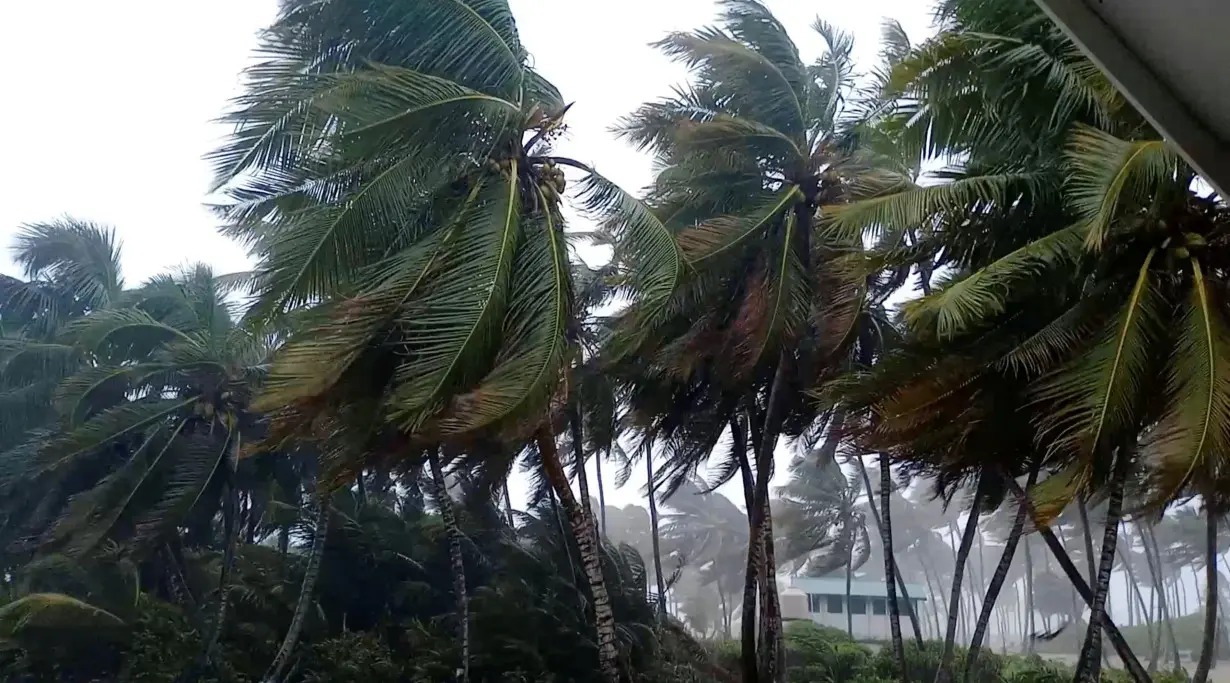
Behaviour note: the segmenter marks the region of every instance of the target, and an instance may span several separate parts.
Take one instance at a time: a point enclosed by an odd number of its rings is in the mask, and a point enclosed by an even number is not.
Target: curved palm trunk
[[[1217,551],[1217,515],[1206,509],[1206,578],[1205,601],[1205,623],[1200,658],[1193,679],[1193,683],[1205,683],[1211,665],[1217,637],[1217,618],[1218,596],[1216,563]]]
[[[892,553],[891,528],[886,528],[886,524],[876,505],[869,475],[860,456],[856,459],[868,496],[868,506],[881,537],[885,565],[887,606],[890,618],[890,632],[896,658],[904,680],[907,671],[904,647],[901,637],[899,617],[895,597],[895,559]],[[882,467],[881,474],[882,499],[881,507],[887,503],[889,496],[883,492],[888,491],[891,486],[891,471],[888,476],[887,487],[885,481],[885,472]],[[887,459],[882,459],[882,464],[887,467]]]
[[[1122,446],[1115,462],[1107,508],[1107,519],[1105,524],[1089,625],[1074,676],[1075,681],[1095,681],[1099,679],[1102,654],[1101,639],[1101,630],[1097,625],[1105,615],[1107,597],[1109,593],[1111,576],[1113,571],[1124,488],[1129,467],[1130,448]],[[1092,542],[1087,540],[1088,552],[1092,547]],[[1087,521],[1087,513],[1082,517]]]
[[[603,476],[602,473],[602,456],[600,452],[595,454],[596,481],[599,505],[600,531],[603,537],[608,536]]]
[[[1038,529],[1052,554],[1081,597],[1088,605],[1092,605],[1094,598],[1093,592],[1050,527],[1038,524]],[[1135,683],[1152,683],[1151,677],[1134,654],[1123,635],[1108,615],[1103,610],[1100,614],[1100,623]],[[1012,492],[1025,500],[1031,517],[1037,520],[1037,513],[1028,495],[1012,477],[1004,477],[1005,484]]]
[[[663,575],[660,551],[659,525],[656,498],[652,453],[646,453],[645,457],[647,474],[648,505],[651,527],[651,539],[654,567],[658,594],[656,598],[660,615],[666,615],[666,588]]]
[[[765,683],[776,683],[784,673],[784,651],[782,647],[782,624],[776,578],[776,567],[769,496],[769,481],[771,477],[775,450],[778,440],[788,398],[787,380],[793,360],[784,348],[779,356],[761,425],[760,437],[754,445],[755,465],[754,492],[755,496],[750,535],[758,540],[759,550],[756,554],[761,575],[761,629],[763,636],[763,646],[760,655],[760,678]],[[800,216],[800,222],[805,225],[811,219]],[[749,543],[749,558],[753,554]]]
[[[999,594],[1006,579],[1022,534],[1028,511],[1025,501],[1021,500],[1002,554],[986,592],[967,656],[964,677],[964,681],[970,681],[989,622],[991,614],[994,610]],[[1027,486],[1032,486],[1036,478],[1037,468],[1030,472]],[[1001,624],[1001,635],[1005,630]]]
[[[329,517],[329,510],[327,498],[319,493],[315,513],[315,526],[311,552],[302,582],[294,614],[284,639],[275,657],[263,679],[264,683],[279,683],[296,645],[308,611],[312,602],[312,597],[319,574],[327,533]]]
[[[602,570],[597,530],[586,510],[577,500],[572,491],[558,453],[553,436],[544,430],[540,430],[535,437],[541,455],[545,473],[561,503],[568,518],[590,589],[594,618],[600,671],[608,683],[618,683],[619,677],[614,614]]]
[[[1154,671],[1158,654],[1158,649],[1153,622],[1136,579],[1130,558],[1120,543],[1116,550],[1125,568],[1126,577],[1130,593],[1135,596],[1137,606],[1144,621],[1151,648],[1148,670]],[[1131,540],[1125,524],[1123,530],[1125,540],[1130,548]]]
[[[938,594],[937,587],[941,584],[937,575],[933,584],[932,577],[933,572],[925,557],[925,552],[920,558],[920,564],[923,568],[924,576],[927,586],[928,593],[935,638],[939,638],[944,631],[940,624],[940,619],[938,607],[938,602],[936,598]]]
[[[502,484],[502,494],[504,510],[507,524],[511,530],[515,530],[515,520],[511,503],[510,491],[506,479]]]
[[[1033,641],[1030,635],[1036,632],[1033,574],[1033,565],[1030,539],[1026,536],[1024,546],[1025,568],[1025,622],[1023,630],[1023,651],[1028,652],[1033,652]],[[1029,509],[1025,508],[1026,514]]]
[[[456,603],[457,635],[461,651],[461,661],[458,670],[458,679],[463,683],[467,683],[469,679],[470,659],[470,643],[467,582],[462,547],[463,536],[457,522],[453,501],[447,490],[445,479],[440,465],[438,452],[434,451],[429,454],[428,459],[432,479],[434,499],[447,532],[450,563],[453,582],[453,590]]]
[[[935,679],[936,683],[949,683],[952,679],[951,667],[954,655],[954,643],[957,625],[957,617],[960,612],[960,600],[964,571],[977,529],[982,493],[982,484],[979,480],[958,548],[954,568],[954,575],[949,602],[949,617],[941,660]]]
[[[758,536],[753,533],[752,512],[755,508],[755,488],[752,471],[746,454],[747,434],[738,418],[730,420],[732,439],[732,455],[739,464],[749,522],[748,551],[741,608],[741,670],[744,683],[758,683],[759,671],[756,635],[757,593],[760,582],[760,545]]]
[[[1155,536],[1151,527],[1145,526],[1142,534],[1151,572],[1154,582],[1154,592],[1157,597],[1159,616],[1169,641],[1171,653],[1173,658],[1173,671],[1179,672],[1183,669],[1176,637],[1173,628],[1165,587],[1165,579]]]
[[[847,634],[853,639],[853,626],[852,613],[849,608],[852,588],[852,573],[853,547],[847,555],[845,570],[845,610],[847,619]]]

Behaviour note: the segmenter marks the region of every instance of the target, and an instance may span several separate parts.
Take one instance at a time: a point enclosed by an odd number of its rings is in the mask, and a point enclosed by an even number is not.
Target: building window
[[[866,614],[867,609],[867,598],[860,596],[850,596],[850,614]]]
[[[871,598],[872,612],[873,615],[885,615],[887,610],[886,609],[887,605],[886,598],[878,597]]]
[[[823,603],[823,596],[818,594],[807,594],[808,602],[808,611],[811,613],[819,613],[823,611],[822,607]]]
[[[843,612],[843,604],[842,596],[836,595],[827,595],[827,612],[831,614],[839,614]]]

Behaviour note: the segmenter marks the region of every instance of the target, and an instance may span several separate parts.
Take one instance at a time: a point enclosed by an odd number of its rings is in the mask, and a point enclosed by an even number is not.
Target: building
[[[784,619],[808,619],[820,625],[847,630],[847,611],[852,618],[853,635],[857,639],[889,639],[890,633],[885,584],[881,581],[855,580],[851,582],[849,604],[846,603],[846,582],[844,577],[827,577],[821,578],[791,577],[787,588],[782,591],[780,598],[782,614]],[[925,587],[915,584],[905,584],[916,610],[920,613],[927,593]],[[903,620],[907,618],[907,608],[902,596],[897,594]]]

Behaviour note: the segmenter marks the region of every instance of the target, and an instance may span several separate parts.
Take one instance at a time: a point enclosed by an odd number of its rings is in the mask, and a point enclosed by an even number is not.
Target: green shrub
[[[303,683],[399,683],[406,679],[406,672],[390,650],[381,640],[366,632],[350,632],[337,637],[319,642],[310,649],[304,667]]]

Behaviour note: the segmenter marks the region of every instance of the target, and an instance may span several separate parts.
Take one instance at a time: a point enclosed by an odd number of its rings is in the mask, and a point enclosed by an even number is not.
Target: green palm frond
[[[1225,470],[1224,453],[1230,438],[1230,330],[1227,326],[1223,307],[1212,291],[1206,274],[1196,259],[1192,259],[1193,283],[1189,299],[1183,309],[1175,349],[1169,354],[1166,389],[1167,407],[1156,428],[1150,431],[1144,443],[1142,452],[1148,460],[1157,480],[1153,483],[1162,504],[1176,497],[1190,480],[1196,490],[1207,493]]]
[[[847,240],[871,231],[895,233],[925,225],[934,217],[945,212],[977,211],[984,208],[1008,206],[1022,196],[1038,196],[1055,180],[1050,174],[1043,172],[1006,172],[966,177],[930,186],[916,186],[911,189],[826,208],[822,218],[824,225],[841,239]]]
[[[819,61],[809,69],[809,75],[819,87],[811,89],[807,103],[809,123],[815,132],[825,132],[833,130],[842,107],[842,100],[851,89],[854,72],[852,53],[854,45],[853,36],[838,29],[818,17],[811,26],[824,40],[826,49]]]
[[[626,285],[637,291],[640,298],[640,308],[646,320],[654,320],[662,314],[662,310],[678,287],[684,274],[685,262],[674,235],[653,210],[611,181],[595,172],[591,172],[581,181],[578,193],[583,207],[593,218],[609,228],[619,244],[617,255],[622,261],[627,274]]]
[[[120,265],[120,244],[115,235],[114,229],[66,217],[56,221],[24,225],[17,234],[14,247],[14,259],[26,272],[29,278],[42,278],[53,282],[56,286],[93,309],[107,306],[119,296],[124,285]]]
[[[25,635],[31,630],[45,630],[54,631],[66,629],[108,629],[125,626],[124,621],[108,611],[65,594],[49,593],[36,593],[19,598],[0,607],[0,638],[15,638]]]
[[[228,433],[221,436],[199,435],[181,435],[168,443],[173,460],[166,469],[160,472],[155,496],[143,501],[142,507],[134,512],[131,519],[131,534],[125,546],[139,552],[153,546],[180,525],[197,504],[238,448],[235,435]]]
[[[668,56],[707,76],[708,80],[722,83],[722,94],[735,99],[737,103],[732,109],[747,117],[757,120],[802,142],[806,127],[801,90],[795,88],[804,81],[801,77],[792,78],[791,68],[785,71],[767,55],[716,28],[706,28],[690,33],[676,32],[654,44]]]
[[[161,425],[151,429],[141,444],[133,451],[124,465],[89,489],[72,497],[67,506],[50,530],[50,543],[64,548],[64,554],[74,558],[92,551],[113,533],[117,524],[129,509],[145,484],[157,470],[186,424],[183,420],[172,428],[164,429]]]
[[[1100,250],[1113,228],[1113,224],[1122,213],[1147,207],[1153,197],[1167,192],[1184,191],[1191,180],[1191,174],[1173,148],[1162,140],[1127,141],[1093,128],[1081,126],[1073,133],[1067,155],[1067,161],[1072,170],[1066,194],[1078,215],[1090,225],[1087,241],[1089,249]]]
[[[684,155],[695,153],[721,153],[731,155],[743,155],[759,159],[775,159],[778,166],[785,167],[808,157],[807,153],[791,138],[771,127],[748,118],[722,114],[704,121],[694,122],[684,121],[676,123],[673,139],[676,153]]]
[[[514,162],[509,175],[478,190],[478,200],[460,221],[462,227],[441,262],[438,276],[428,296],[413,302],[402,314],[400,322],[410,343],[411,360],[400,367],[397,374],[398,388],[393,408],[397,419],[411,432],[422,424],[429,414],[439,409],[451,386],[464,386],[478,378],[487,366],[487,357],[495,347],[507,307],[511,277],[518,245],[522,238],[519,176]]]
[[[1162,304],[1155,280],[1149,269],[1155,253],[1151,251],[1141,265],[1137,278],[1118,315],[1093,345],[1063,368],[1043,379],[1035,391],[1035,400],[1044,405],[1039,439],[1055,453],[1073,455],[1087,463],[1100,452],[1117,446],[1125,430],[1134,434],[1138,397],[1148,377],[1155,354],[1152,349],[1161,332]],[[1086,485],[1087,471],[1078,476],[1078,485]]]
[[[513,277],[508,294],[508,314],[504,326],[501,350],[490,372],[475,387],[456,396],[450,401],[443,420],[442,429],[445,434],[475,431],[511,417],[545,416],[547,405],[558,387],[569,357],[568,328],[573,318],[570,274],[562,228],[549,210],[539,220],[531,221],[516,258]],[[512,426],[524,437],[536,424]],[[547,205],[547,198],[536,187],[542,207]]]
[[[630,142],[639,151],[649,150],[662,157],[670,154],[674,147],[674,134],[682,122],[700,123],[712,120],[722,115],[723,103],[719,95],[708,88],[686,85],[673,87],[673,95],[659,100],[641,105],[635,112],[620,119],[614,128],[616,135]]]
[[[680,250],[693,268],[699,267],[704,261],[737,251],[749,238],[766,229],[796,202],[803,198],[796,186],[788,185],[777,193],[765,193],[760,202],[744,216],[720,216],[681,231],[677,239]]]
[[[179,399],[144,398],[101,411],[79,427],[48,440],[24,445],[20,449],[4,454],[0,461],[0,484],[7,485],[22,477],[29,477],[63,468],[81,456],[121,439],[141,435],[146,428],[170,417],[191,405],[196,398]]]
[[[98,311],[68,325],[63,335],[65,341],[81,349],[110,358],[124,359],[139,358],[147,355],[158,346],[174,339],[189,340],[188,336],[181,330],[158,320],[142,310],[131,308]]]
[[[928,296],[906,303],[903,308],[904,316],[915,332],[944,339],[960,335],[975,327],[986,324],[1004,311],[1007,303],[1014,294],[1019,295],[1030,282],[1056,268],[1071,267],[1081,258],[1087,225],[1079,224],[1052,233],[1002,257],[978,271],[956,281]]]
[[[363,277],[372,285],[361,296],[325,306],[313,312],[312,316],[280,351],[274,363],[264,390],[253,407],[258,410],[276,410],[325,395],[366,353],[377,348],[401,310],[433,273],[448,243],[446,230],[430,236],[386,261]]]

